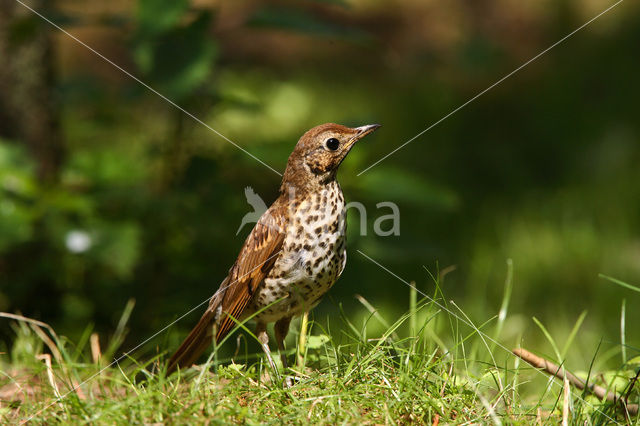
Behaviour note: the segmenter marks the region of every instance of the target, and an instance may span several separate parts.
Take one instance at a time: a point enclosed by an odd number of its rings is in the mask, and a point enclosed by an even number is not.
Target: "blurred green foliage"
[[[498,313],[509,259],[514,259],[514,285],[510,309],[517,314],[504,328],[504,337],[513,342],[528,331],[536,341],[545,342],[529,318],[540,317],[553,333],[567,334],[581,311],[588,310],[581,346],[588,361],[596,341],[617,345],[621,299],[628,298],[627,324],[639,323],[638,297],[597,277],[599,272],[640,284],[640,128],[636,104],[640,96],[637,80],[640,15],[637,7],[624,4],[359,177],[358,173],[590,18],[564,1],[543,11],[533,8],[477,11],[461,2],[436,6],[326,2],[279,3],[279,7],[248,4],[211,8],[190,1],[140,0],[134,9],[111,10],[91,1],[80,12],[68,2],[58,2],[57,17],[78,24],[78,36],[146,83],[279,171],[299,136],[311,126],[329,121],[352,125],[379,122],[384,126],[375,136],[356,147],[342,167],[340,177],[348,200],[362,201],[368,208],[368,236],[358,235],[358,216],[349,212],[349,264],[342,279],[314,314],[319,320],[337,312],[339,302],[358,319],[364,315],[352,294],[360,293],[382,311],[404,312],[409,289],[354,251],[358,248],[425,291],[433,287],[428,273],[457,265],[446,277],[446,293],[480,322]],[[224,277],[248,231],[234,235],[243,215],[251,209],[244,200],[244,186],[252,186],[268,203],[275,198],[280,180],[277,175],[44,23],[38,23],[58,44],[57,76],[50,84],[57,101],[51,113],[59,116],[66,155],[55,183],[38,180],[37,160],[16,136],[0,140],[0,310],[20,312],[52,323],[60,332],[77,337],[90,322],[102,333],[111,333],[128,299],[137,299],[128,339],[135,344],[210,296]],[[395,201],[401,208],[401,236],[376,237],[371,230],[379,201]],[[172,328],[170,347],[195,320],[195,314]],[[628,345],[639,348],[638,330],[629,330]],[[442,30],[439,19],[445,19],[456,34]]]
[[[144,0],[139,3],[137,18],[138,30],[133,55],[145,80],[169,99],[181,101],[204,83],[211,71],[213,61],[216,55],[216,44],[208,35],[212,15],[207,11],[201,11],[187,24],[180,24],[189,6],[188,0],[172,1]]]

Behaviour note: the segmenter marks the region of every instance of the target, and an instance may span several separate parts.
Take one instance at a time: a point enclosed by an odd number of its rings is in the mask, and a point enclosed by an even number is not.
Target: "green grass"
[[[357,323],[345,316],[328,324],[342,328],[332,332],[313,321],[301,326],[289,338],[289,361],[298,364],[288,371],[272,372],[260,353],[242,353],[233,359],[220,359],[213,352],[203,365],[165,377],[163,366],[167,354],[121,356],[116,364],[106,366],[122,342],[127,319],[134,305],[129,305],[101,359],[93,361],[90,348],[90,330],[75,344],[57,335],[44,324],[17,317],[14,323],[16,338],[9,353],[3,355],[0,382],[0,422],[121,424],[126,423],[235,423],[402,424],[407,423],[446,424],[485,423],[502,424],[560,423],[566,398],[569,403],[568,421],[573,424],[639,423],[638,416],[627,416],[618,408],[574,388],[565,396],[561,383],[530,367],[510,353],[509,348],[518,344],[518,338],[507,347],[500,339],[505,324],[512,285],[509,277],[505,285],[505,295],[499,314],[482,324],[475,324],[454,303],[446,301],[435,277],[434,295],[420,298],[419,290],[411,290],[407,312],[393,320],[384,317],[368,301],[361,297],[363,320]],[[637,403],[639,393],[633,382],[640,360],[636,356],[613,371],[590,371],[588,381],[629,396],[629,403]],[[558,344],[541,322],[535,321],[547,337],[561,365],[586,315],[577,320],[566,343]],[[284,374],[297,376],[296,384],[290,388],[283,387]],[[300,339],[300,329],[308,329],[307,339]],[[231,338],[225,345],[232,345],[236,338]],[[599,356],[594,347],[594,360]]]

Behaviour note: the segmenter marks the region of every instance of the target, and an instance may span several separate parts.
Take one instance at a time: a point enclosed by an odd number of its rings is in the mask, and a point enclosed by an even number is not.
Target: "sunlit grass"
[[[122,342],[123,331],[133,305],[128,305],[111,342],[103,354],[94,339],[83,338],[77,345],[56,334],[44,324],[21,317],[13,317],[16,338],[10,354],[4,355],[0,382],[1,416],[3,422],[32,421],[36,423],[194,423],[364,423],[387,424],[412,423],[509,423],[562,422],[564,404],[568,401],[567,421],[578,424],[638,423],[638,415],[628,416],[618,407],[575,389],[565,395],[562,384],[533,369],[510,353],[509,349],[521,343],[501,341],[501,330],[507,318],[512,285],[509,273],[499,316],[476,323],[454,303],[445,299],[435,274],[433,294],[422,297],[418,288],[412,287],[406,312],[397,318],[387,318],[362,296],[358,297],[367,316],[359,324],[343,314],[338,323],[342,329],[334,332],[311,320],[298,329],[309,331],[302,339],[299,333],[288,341],[305,343],[288,349],[289,360],[298,359],[288,371],[272,372],[261,354],[246,353],[222,360],[213,352],[204,364],[166,377],[164,367],[165,353],[143,360],[128,356],[107,367]],[[636,356],[614,371],[590,371],[582,378],[628,397],[628,403],[637,403],[639,393],[634,381],[640,358]],[[554,349],[556,360],[563,368],[566,354],[579,334],[586,312],[577,319],[566,342],[557,342],[541,321],[536,321]],[[285,376],[296,376],[295,384],[291,388],[284,387]],[[383,325],[383,333],[372,334],[373,322],[377,331]],[[593,358],[612,355],[601,354],[594,348]]]

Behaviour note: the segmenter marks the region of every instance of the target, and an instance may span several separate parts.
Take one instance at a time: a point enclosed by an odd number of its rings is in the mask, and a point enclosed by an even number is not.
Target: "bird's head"
[[[381,125],[375,124],[352,128],[332,123],[327,123],[312,128],[301,137],[289,158],[283,181],[283,190],[286,184],[293,184],[297,187],[327,182],[333,179],[339,166],[356,142],[377,129]]]

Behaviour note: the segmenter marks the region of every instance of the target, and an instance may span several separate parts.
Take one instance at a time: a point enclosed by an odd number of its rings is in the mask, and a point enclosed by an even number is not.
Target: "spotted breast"
[[[253,297],[247,310],[249,315],[262,310],[256,317],[257,321],[272,322],[288,317],[294,317],[316,306],[325,294],[338,279],[346,264],[345,234],[346,228],[344,196],[338,182],[335,180],[324,187],[322,191],[311,193],[291,204],[287,229],[281,255],[268,275]]]

